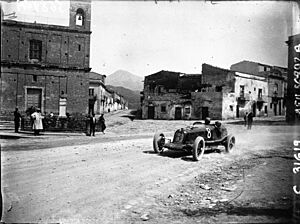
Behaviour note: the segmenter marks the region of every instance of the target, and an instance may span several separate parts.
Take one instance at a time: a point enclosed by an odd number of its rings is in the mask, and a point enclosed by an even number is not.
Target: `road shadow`
[[[157,154],[157,153],[151,150],[145,150],[147,151],[143,151],[143,153],[148,154]]]
[[[163,153],[160,154],[153,151],[147,150],[148,151],[143,151],[143,153],[150,154],[157,154],[159,156],[172,158],[176,159],[174,158],[180,158],[184,156],[190,155],[190,154],[184,151],[178,151],[168,150],[164,150]]]
[[[271,216],[275,218],[287,218],[292,219],[293,215],[293,209],[291,208],[277,208],[255,207],[251,207],[233,206],[225,207],[221,206],[223,207],[208,208],[194,209],[185,209],[181,210],[185,215],[190,216],[196,217],[199,216],[211,216],[215,215],[219,213],[226,213],[227,215],[248,216]]]
[[[148,154],[157,154],[158,156],[167,157],[175,159],[181,158],[182,160],[190,162],[195,162],[193,159],[192,154],[188,152],[184,151],[166,150],[163,151],[163,153],[159,154],[153,151],[147,150],[148,151],[143,151],[143,153]],[[215,153],[221,153],[222,151],[221,149],[217,148],[211,148],[213,149],[209,149],[205,150],[204,155],[206,154]]]

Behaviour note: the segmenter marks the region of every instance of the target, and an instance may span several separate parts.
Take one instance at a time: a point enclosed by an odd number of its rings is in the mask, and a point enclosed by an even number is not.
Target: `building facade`
[[[128,109],[128,103],[124,97],[117,93],[107,88],[105,84],[105,80],[106,76],[94,72],[90,72],[89,75],[89,114],[95,113],[97,115],[104,113],[107,113],[115,111],[120,110]]]
[[[202,64],[202,75],[189,75],[181,73],[162,71],[145,77],[144,88],[141,99],[142,107],[142,118],[147,119],[204,119],[209,116],[212,119],[232,119],[244,116],[248,112],[253,112],[253,116],[266,116],[267,112],[268,96],[268,86],[267,79],[264,77],[246,73],[236,72],[206,64]]]
[[[249,61],[242,61],[235,64],[231,65],[230,70],[254,75],[263,77],[267,79],[268,87],[268,100],[267,98],[268,104],[266,110],[266,114],[269,116],[285,115],[285,103],[287,92],[287,68],[277,66],[273,66]]]
[[[144,119],[191,119],[193,114],[191,94],[193,92],[201,90],[201,74],[187,74],[176,72],[165,71],[161,71],[154,74],[145,77],[144,84],[144,88],[141,99],[142,117]]]
[[[86,114],[88,111],[88,101],[90,50],[90,35],[91,5],[90,1],[71,1],[69,10],[69,26],[62,26],[6,20],[1,20],[1,38],[2,42],[1,61],[1,83],[0,87],[1,95],[0,100],[1,110],[1,116],[12,116],[15,108],[18,107],[20,112],[23,113],[30,107],[40,107],[43,114],[53,113],[63,117],[67,114]]]
[[[200,118],[210,117],[214,119],[232,119],[242,117],[248,112],[252,112],[254,116],[266,116],[266,112],[268,88],[267,80],[263,77],[245,73],[237,72],[221,68],[206,64],[202,64],[202,68],[203,84],[207,86],[203,88],[200,93],[195,93],[196,98],[195,102],[198,108]]]

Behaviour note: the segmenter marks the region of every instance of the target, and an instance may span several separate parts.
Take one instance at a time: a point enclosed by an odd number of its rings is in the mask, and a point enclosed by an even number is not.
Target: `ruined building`
[[[142,118],[147,119],[191,119],[193,115],[193,111],[191,93],[199,91],[201,88],[201,74],[186,74],[177,72],[165,71],[161,71],[154,74],[145,77],[144,84],[144,89],[142,93],[141,103],[142,109]]]
[[[66,116],[67,113],[72,114],[84,114],[88,112],[88,96],[90,63],[91,7],[90,1],[80,1],[72,0],[70,2],[69,15],[69,26],[64,26],[24,22],[9,20],[1,20],[1,31],[2,45],[1,58],[1,74],[0,93],[1,99],[1,116],[12,116],[15,107],[18,107],[22,114],[31,106],[41,108],[42,114],[47,114],[51,112],[62,117]]]
[[[251,74],[233,71],[206,64],[202,64],[202,75],[191,75],[174,72],[162,71],[145,77],[144,86],[144,90],[142,93],[142,117],[145,119],[204,119],[207,117],[214,119],[231,119],[244,116],[246,112],[253,112],[254,116],[264,116],[267,114],[268,94],[268,85],[267,78]]]

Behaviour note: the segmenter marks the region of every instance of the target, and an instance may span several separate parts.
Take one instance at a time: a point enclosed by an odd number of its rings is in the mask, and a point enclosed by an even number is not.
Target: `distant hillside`
[[[124,97],[128,102],[128,105],[129,109],[139,109],[140,107],[140,91],[133,91],[129,89],[120,86],[116,86],[106,85],[107,88],[112,90],[118,93]]]
[[[112,74],[107,76],[105,81],[106,85],[118,86],[135,91],[142,91],[143,87],[143,82],[141,82],[145,79],[143,77],[137,76],[127,71],[123,70],[118,70]]]

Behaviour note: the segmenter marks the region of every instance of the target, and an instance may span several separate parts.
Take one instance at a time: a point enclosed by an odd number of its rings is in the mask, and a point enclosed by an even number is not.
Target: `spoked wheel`
[[[202,157],[204,153],[205,149],[205,142],[203,138],[201,137],[197,137],[194,143],[192,152],[193,156],[193,158],[195,161],[199,161]]]
[[[154,135],[153,142],[153,148],[155,152],[160,154],[163,153],[163,149],[164,151],[163,147],[165,143],[165,137],[163,133],[157,133]]]
[[[225,151],[228,153],[230,153],[233,149],[235,145],[236,141],[235,142],[235,137],[231,135],[230,134],[227,138],[227,141],[225,143]]]

